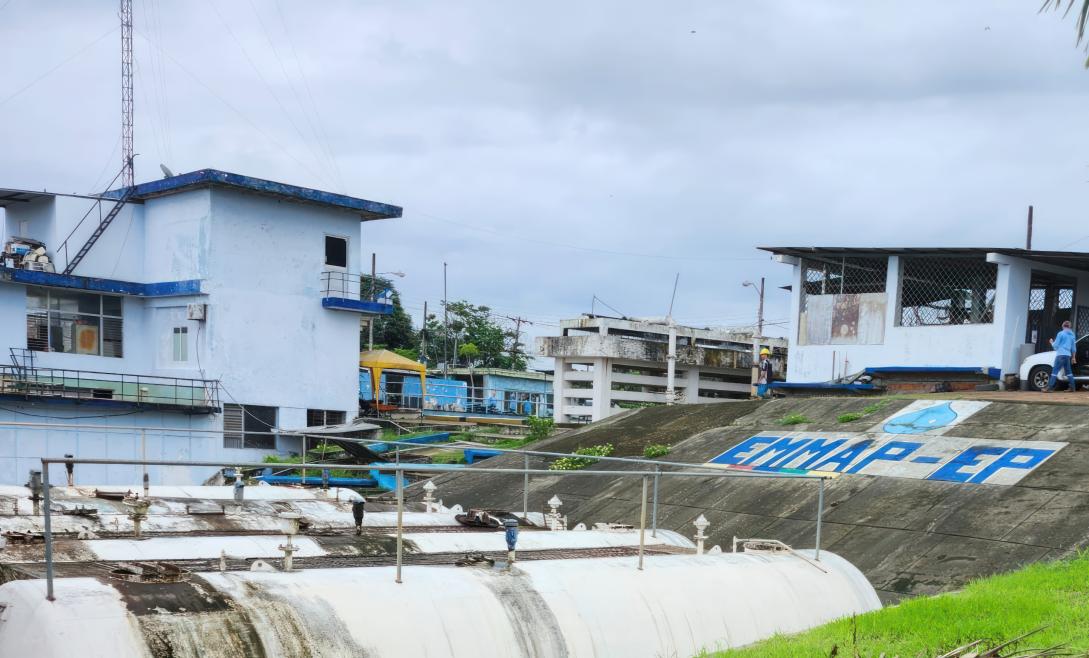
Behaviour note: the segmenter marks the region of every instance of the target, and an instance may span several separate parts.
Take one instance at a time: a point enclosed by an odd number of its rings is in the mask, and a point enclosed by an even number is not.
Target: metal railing
[[[553,403],[546,399],[553,392],[530,392],[522,390],[490,387],[468,387],[458,390],[451,386],[443,384],[430,385],[427,392],[421,396],[418,380],[411,380],[411,386],[405,386],[405,382],[397,381],[383,383],[378,390],[377,400],[381,404],[396,406],[400,408],[420,410],[427,412],[447,412],[460,414],[526,417],[530,416],[553,417]]]
[[[347,299],[357,301],[368,301],[380,304],[387,304],[392,305],[392,301],[386,291],[375,289],[368,276],[340,271],[322,271],[321,276],[321,291],[323,297]]]
[[[163,405],[206,411],[219,410],[219,380],[210,380],[64,369],[15,365],[0,366],[0,394],[21,396],[29,398],[44,398],[82,400],[104,400],[136,404]]]

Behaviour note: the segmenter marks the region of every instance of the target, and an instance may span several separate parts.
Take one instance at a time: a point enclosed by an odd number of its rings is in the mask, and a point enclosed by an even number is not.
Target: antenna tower
[[[121,37],[122,45],[121,76],[122,84],[121,88],[122,150],[123,165],[122,183],[126,188],[134,185],[133,159],[134,155],[133,127],[134,121],[133,84],[133,15],[132,0],[120,0]]]

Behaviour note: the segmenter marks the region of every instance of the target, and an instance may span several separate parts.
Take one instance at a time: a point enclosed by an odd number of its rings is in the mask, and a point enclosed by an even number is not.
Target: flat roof
[[[58,196],[94,199],[100,198],[93,195],[88,195],[72,193],[49,192],[44,190],[40,191],[26,190],[14,188],[0,188],[0,208],[14,207],[20,204],[28,203],[42,199],[51,198]]]
[[[129,201],[139,201],[193,189],[216,186],[233,188],[286,200],[344,210],[359,214],[364,221],[401,217],[403,209],[398,206],[316,189],[308,188],[211,169],[204,169],[135,185]],[[122,190],[111,190],[103,195],[112,198],[119,198]]]
[[[978,256],[993,253],[1030,260],[1051,265],[1089,271],[1089,253],[1085,252],[1034,250],[1019,248],[993,247],[811,247],[758,247],[758,249],[775,254],[805,258],[837,256],[892,255],[925,256]]]

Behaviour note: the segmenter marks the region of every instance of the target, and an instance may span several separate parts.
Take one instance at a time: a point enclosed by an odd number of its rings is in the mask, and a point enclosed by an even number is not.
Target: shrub
[[[549,465],[549,470],[579,470],[596,462],[597,460],[590,458],[583,458],[572,456],[557,459]],[[602,444],[574,450],[574,455],[601,456],[609,456],[614,450],[613,444]]]
[[[548,437],[554,428],[554,420],[551,418],[544,418],[537,416],[530,416],[526,418],[526,422],[530,430],[528,436],[529,441],[537,441]]]
[[[644,449],[643,453],[645,458],[651,459],[666,455],[670,452],[670,446],[663,444],[649,444]]]
[[[786,415],[778,421],[780,425],[793,425],[807,423],[811,421],[801,413],[792,413]]]
[[[855,421],[863,418],[866,414],[862,412],[850,412],[839,415],[836,420],[840,423],[846,423]]]

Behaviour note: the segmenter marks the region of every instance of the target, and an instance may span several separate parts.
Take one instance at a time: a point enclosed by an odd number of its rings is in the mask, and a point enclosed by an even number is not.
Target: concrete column
[[[563,358],[557,357],[554,360],[553,395],[554,400],[553,407],[553,416],[556,422],[568,422],[566,415],[567,411],[563,396],[564,378],[568,368],[567,364]]]
[[[666,394],[666,405],[673,405],[676,399],[675,392],[675,374],[676,354],[677,332],[675,327],[671,324],[669,328],[668,337],[667,371]]]
[[[698,402],[699,377],[700,369],[694,366],[689,366],[685,375],[685,391],[684,402],[689,404]]]
[[[612,377],[610,360],[606,358],[595,358],[593,362],[593,392],[591,412],[593,421],[597,421],[609,416],[611,409],[611,389]]]

